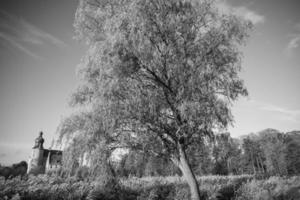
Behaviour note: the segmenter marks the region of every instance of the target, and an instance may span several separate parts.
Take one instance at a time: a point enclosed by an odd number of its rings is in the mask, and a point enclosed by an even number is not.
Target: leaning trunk
[[[200,200],[200,193],[198,184],[195,176],[188,162],[186,154],[183,148],[182,149],[182,145],[178,145],[179,157],[179,159],[175,158],[172,159],[173,163],[178,166],[182,173],[189,186],[191,195],[191,200]]]
[[[251,156],[252,164],[253,172],[256,176],[256,171],[254,163],[255,163],[254,156],[253,157],[253,153],[251,150]]]

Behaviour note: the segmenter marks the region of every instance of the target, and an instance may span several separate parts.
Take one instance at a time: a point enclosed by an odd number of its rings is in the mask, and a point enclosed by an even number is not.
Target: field
[[[7,181],[0,179],[0,199],[11,199],[16,200],[20,199],[49,200],[69,199],[75,200],[79,199],[126,200],[157,200],[161,199],[174,200],[184,200],[189,199],[189,190],[184,180],[180,177],[147,177],[139,178],[133,177],[126,179],[109,179],[94,181],[84,181],[74,177],[64,179],[58,176],[41,175],[37,176],[30,176],[22,180],[18,177]],[[240,176],[209,176],[197,177],[200,187],[202,199],[209,200],[225,199],[240,200],[257,200],[261,199],[288,200],[300,200],[300,176],[286,177],[271,177],[264,179],[258,179],[248,175],[242,175]]]

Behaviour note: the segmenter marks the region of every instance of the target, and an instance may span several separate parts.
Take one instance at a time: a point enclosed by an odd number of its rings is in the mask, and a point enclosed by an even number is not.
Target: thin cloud
[[[0,10],[0,40],[10,48],[14,48],[36,59],[42,58],[38,54],[38,53],[34,51],[32,47],[39,47],[47,45],[53,45],[59,48],[63,48],[68,47],[66,43],[52,35],[42,30],[23,19],[15,16],[4,11]]]
[[[47,41],[57,46],[57,47],[64,48],[67,46],[65,43],[52,35],[42,30],[27,22],[22,19],[21,18],[20,22],[23,26],[25,29],[29,30],[31,34],[30,33],[29,38],[24,38],[28,40],[26,41],[31,41],[32,43],[36,43],[36,44],[40,43],[41,44],[44,40],[45,42]]]
[[[265,18],[264,16],[257,13],[251,10],[246,7],[237,7],[236,10],[236,14],[242,17],[247,20],[251,21],[254,24],[264,23],[265,22]]]
[[[269,111],[281,113],[287,115],[293,116],[295,117],[300,116],[300,110],[293,110],[277,106],[273,105],[265,105],[260,108],[267,111]]]
[[[286,51],[287,55],[291,56],[296,49],[298,49],[298,48],[300,45],[300,34],[298,35],[291,36],[293,37],[290,39],[286,48]]]
[[[285,52],[287,56],[292,56],[296,50],[300,47],[300,23],[298,23],[294,25],[294,33],[290,35],[289,36],[289,40],[287,45],[285,49]]]
[[[260,108],[263,110],[264,110],[280,114],[280,119],[284,121],[289,121],[295,123],[299,123],[300,111],[300,110],[293,110],[277,106],[271,105],[267,105]]]
[[[225,0],[218,0],[217,3],[217,7],[221,12],[228,13],[233,13],[238,16],[246,20],[248,20],[252,22],[253,24],[257,24],[264,23],[265,21],[265,16],[262,15],[252,10],[245,6],[241,6],[237,7],[232,6]]]
[[[21,51],[29,56],[34,58],[37,59],[41,59],[41,57],[34,53],[30,50],[24,46],[20,43],[18,42],[13,38],[12,38],[9,36],[0,32],[0,39],[5,40],[8,45],[17,49]]]
[[[291,109],[283,107],[276,105],[266,103],[253,100],[248,101],[255,106],[259,108],[259,109],[264,111],[273,112],[279,114],[281,119],[293,122],[299,122],[300,116],[300,109]]]

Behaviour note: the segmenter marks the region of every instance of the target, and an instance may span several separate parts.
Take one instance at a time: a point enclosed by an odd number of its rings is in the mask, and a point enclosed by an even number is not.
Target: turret
[[[32,152],[28,162],[28,169],[27,173],[30,174],[41,174],[45,173],[46,162],[49,150],[44,149],[43,146],[44,140],[42,136],[43,136],[43,132],[40,132],[39,137],[38,136],[35,140],[35,144],[32,150]]]

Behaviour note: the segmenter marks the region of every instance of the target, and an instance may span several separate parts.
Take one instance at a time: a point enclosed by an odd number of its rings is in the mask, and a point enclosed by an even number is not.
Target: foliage
[[[126,0],[122,1],[90,0],[81,0],[76,13],[75,26],[78,37],[86,41],[90,48],[79,72],[82,78],[82,84],[74,94],[72,100],[72,104],[89,108],[79,118],[94,128],[86,127],[82,129],[76,125],[68,130],[81,129],[83,135],[96,135],[107,141],[105,145],[110,149],[116,146],[123,146],[159,156],[163,154],[168,156],[188,180],[194,196],[199,193],[193,172],[188,162],[189,157],[186,152],[191,145],[196,144],[206,136],[212,137],[212,130],[218,130],[226,128],[233,120],[230,109],[232,102],[242,95],[247,95],[247,91],[238,75],[241,68],[239,46],[244,43],[252,24],[232,15],[220,14],[214,6],[214,2],[207,0],[202,1],[166,0],[153,1],[149,0]]]
[[[270,177],[269,179],[265,180],[253,180],[245,184],[238,190],[236,199],[239,200],[254,200],[261,199],[290,200],[296,200],[300,198],[300,177],[282,178],[284,177]]]
[[[180,172],[176,166],[167,158],[165,157],[161,157],[153,155],[152,154],[148,155],[142,152],[133,151],[129,151],[129,153],[123,156],[120,161],[119,161],[115,167],[116,173],[117,176],[122,177],[129,177],[136,176],[134,177],[153,176],[169,176],[177,174],[180,174]]]
[[[64,149],[63,158],[63,166],[60,175],[64,177],[70,177],[76,175],[77,178],[89,180],[102,179],[107,179],[107,177],[115,176],[113,168],[111,164],[111,153],[113,152],[108,149],[106,144],[106,140],[101,137],[97,137],[97,134],[92,137],[87,137],[84,135],[80,134],[74,136],[68,147]]]
[[[189,195],[189,193],[186,180],[182,177],[176,176],[171,176],[167,177],[147,177],[137,178],[133,177],[128,179],[121,179],[120,181],[121,185],[123,185],[136,191],[145,191],[146,188],[153,188],[161,186],[174,186],[175,195],[184,193]],[[219,190],[222,193],[221,189],[226,186],[227,187],[233,187],[235,191],[244,183],[254,178],[248,175],[242,175],[240,176],[197,176],[197,180],[200,186],[200,190],[210,197],[216,198],[219,194]]]
[[[274,174],[283,175],[287,174],[291,175],[295,175],[299,174],[298,166],[300,160],[299,151],[300,147],[299,132],[290,132],[285,134],[269,129],[267,129],[256,134],[250,134],[240,139],[231,138],[229,134],[217,134],[214,140],[204,140],[196,145],[191,145],[186,152],[189,154],[189,162],[192,168],[197,175],[217,174],[255,174],[261,177],[267,177]],[[139,177],[148,176],[165,176],[182,175],[178,169],[168,158],[161,155],[157,156],[140,151],[128,150],[128,153],[123,155],[120,160],[113,165],[116,176],[121,177],[135,176]],[[102,151],[99,145],[98,156],[94,153],[98,152],[90,153],[90,157],[94,157],[93,161],[95,169],[99,168],[99,176],[101,171],[102,165],[99,158],[103,158]],[[92,176],[90,168],[85,167],[88,172],[84,177],[90,179],[98,176],[94,173]],[[71,175],[78,174],[82,170],[80,166],[79,169],[75,169]],[[78,154],[74,153],[74,161],[78,160]],[[66,164],[66,169],[70,170],[72,165]],[[71,145],[71,147],[76,147],[81,145]]]
[[[141,195],[139,195],[138,200],[158,200],[163,199],[170,200],[174,199],[174,187],[171,185],[167,185],[165,186],[157,184],[157,185],[150,188],[144,188],[144,189],[141,193]]]
[[[23,180],[19,178],[15,178],[7,181],[1,180],[0,187],[0,198],[3,199],[7,198],[10,199],[17,195],[21,197],[21,199],[50,200],[60,200],[70,199],[68,200],[84,199],[87,195],[90,189],[94,187],[93,183],[87,183],[80,181],[75,180],[77,179],[71,178],[65,179],[58,176],[50,176],[44,175],[34,176],[30,175],[27,180]]]
[[[0,164],[0,178],[2,175],[5,179],[17,177],[17,176],[21,176],[21,177],[25,176],[27,171],[28,165],[26,161],[21,161],[21,162],[14,164],[11,166],[1,166]]]
[[[285,135],[276,130],[270,129],[266,129],[266,130],[259,132],[258,135],[261,139],[259,141],[264,152],[264,154],[266,161],[266,166],[268,174],[275,175],[286,175],[287,173],[286,158],[286,145],[285,147],[284,141]]]
[[[119,183],[115,178],[112,177],[108,178],[107,176],[105,180],[105,178],[99,179],[98,180],[96,185],[95,188],[90,191],[87,198],[89,200],[103,200],[101,199],[109,200],[124,199],[122,200],[131,199],[137,195],[135,193],[130,191],[131,190],[126,191],[121,187]]]
[[[150,177],[122,179],[119,181],[113,178],[107,179],[99,179],[96,181],[83,181],[75,177],[63,178],[56,176],[41,175],[37,176],[30,175],[27,180],[16,178],[9,180],[0,179],[0,199],[4,199],[5,195],[9,199],[17,195],[21,197],[21,199],[43,199],[47,200],[62,199],[110,199],[128,199],[128,200],[140,198],[141,199],[145,199],[151,194],[153,198],[157,195],[167,197],[171,199],[178,199],[187,200],[190,194],[186,181],[180,177]],[[197,177],[200,184],[200,188],[204,196],[214,197],[218,196],[223,187],[232,185],[236,186],[241,184],[252,178],[251,176],[230,176],[226,177],[218,176]]]
[[[251,135],[246,138],[243,139],[243,148],[244,152],[243,159],[243,169],[242,169],[244,173],[256,174],[257,171],[261,173],[262,171],[264,174],[265,170],[265,159],[264,153],[261,146],[260,145],[259,140],[255,138],[250,138]]]
[[[212,152],[213,149],[212,144],[213,143],[208,140],[202,140],[195,144],[191,145],[187,150],[187,154],[189,155],[189,162],[191,166],[191,167],[196,175],[201,175],[212,174],[212,170],[214,165],[213,161]]]
[[[238,96],[247,94],[242,81],[237,75],[240,68],[238,45],[243,43],[250,25],[233,16],[219,15],[210,1],[197,2],[191,1],[150,1],[130,0],[121,2],[113,1],[90,1],[81,1],[77,11],[75,25],[78,35],[89,42],[91,48],[80,72],[83,78],[83,84],[74,95],[73,104],[87,104],[92,106],[92,112],[103,116],[101,124],[112,131],[124,134],[134,132],[139,137],[134,140],[130,137],[130,144],[136,148],[135,142],[141,145],[147,145],[147,149],[155,151],[156,145],[161,144],[165,151],[175,153],[179,140],[184,141],[184,148],[206,134],[213,128],[224,128],[231,122],[232,118],[229,108],[232,101],[236,100]]]
[[[155,177],[131,178],[118,181],[114,179],[110,179],[110,181],[96,180],[98,181],[80,181],[74,178],[63,178],[56,176],[38,175],[40,176],[29,176],[27,180],[23,180],[18,177],[7,181],[0,179],[0,199],[43,199],[47,200],[64,199],[115,199],[132,200],[137,199],[141,200],[156,199],[170,199],[185,200],[189,198],[190,194],[186,181],[180,177]],[[259,199],[290,200],[295,200],[299,199],[300,195],[299,191],[300,187],[300,177],[298,176],[288,178],[282,177],[271,177],[267,179],[259,180],[253,179],[253,177],[244,175],[245,176],[213,176],[197,177],[203,199],[218,200],[218,199],[255,200]]]
[[[299,131],[295,131],[293,132],[287,133],[285,138],[286,152],[286,160],[287,170],[289,175],[299,175],[300,173],[300,135]]]
[[[247,137],[243,138],[242,147],[243,153],[241,158],[242,162],[242,173],[259,174],[268,175],[270,176],[275,175],[279,175],[283,176],[288,174],[291,175],[297,175],[299,172],[300,153],[299,149],[300,145],[300,135],[297,131],[285,133],[285,134],[273,129],[266,129],[256,134],[249,134]]]
[[[236,175],[245,173],[250,174],[256,174],[257,177],[267,177],[275,174],[280,175],[296,175],[299,173],[300,151],[300,136],[299,132],[281,133],[271,129],[267,129],[256,134],[250,134],[245,137],[239,139],[233,138],[227,133],[216,135],[214,140],[204,140],[196,145],[191,145],[186,152],[189,156],[189,162],[194,172],[198,175],[217,174],[221,175],[228,174],[232,174]],[[181,175],[181,173],[172,162],[169,161],[168,158],[161,156],[156,156],[139,151],[132,151],[130,150],[128,154],[124,155],[116,167],[117,175],[121,177],[135,176],[139,177],[144,176],[166,176]]]

